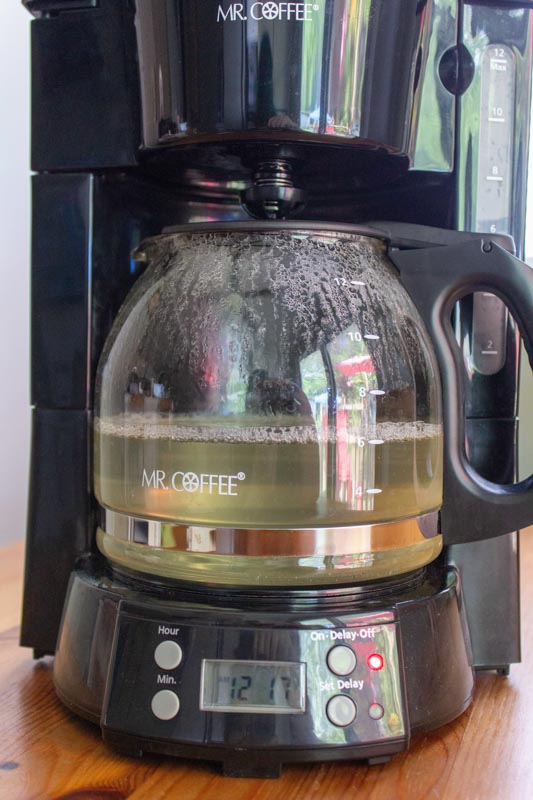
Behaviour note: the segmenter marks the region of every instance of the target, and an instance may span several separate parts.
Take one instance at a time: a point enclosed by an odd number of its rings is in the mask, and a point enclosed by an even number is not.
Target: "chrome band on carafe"
[[[135,517],[102,508],[101,529],[107,534],[121,541],[148,547],[190,553],[232,556],[285,557],[341,556],[355,553],[394,550],[423,542],[438,534],[438,516],[436,512],[413,518],[388,523],[345,527],[288,530],[220,528],[205,526],[190,526]]]

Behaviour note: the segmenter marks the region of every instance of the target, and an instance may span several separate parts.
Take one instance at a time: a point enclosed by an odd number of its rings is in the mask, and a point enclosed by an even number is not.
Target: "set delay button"
[[[172,640],[165,640],[156,647],[154,654],[154,660],[158,667],[164,670],[171,670],[177,668],[181,662],[183,655],[182,650],[179,644]]]
[[[355,703],[349,695],[343,694],[332,697],[328,702],[326,708],[326,713],[328,718],[331,723],[338,727],[345,727],[353,723],[357,715],[357,708]]]

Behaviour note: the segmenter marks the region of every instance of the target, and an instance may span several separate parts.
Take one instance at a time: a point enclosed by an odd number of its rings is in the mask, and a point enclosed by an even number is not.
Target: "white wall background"
[[[0,524],[0,544],[24,537],[25,526],[30,438],[29,382],[29,258],[30,251],[29,108],[29,31],[30,17],[18,0],[1,0],[0,17],[0,143]],[[521,439],[529,443],[527,448],[522,445],[520,455],[522,476],[533,472],[533,383],[528,364],[524,359],[522,371]],[[533,184],[528,219],[528,251],[533,259]]]
[[[29,255],[30,251],[29,104],[29,15],[18,0],[0,0],[0,371],[0,544],[24,537],[30,440],[29,377]]]

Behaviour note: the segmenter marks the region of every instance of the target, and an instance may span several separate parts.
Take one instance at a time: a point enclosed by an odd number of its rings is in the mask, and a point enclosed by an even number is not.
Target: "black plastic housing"
[[[99,0],[98,4],[85,0],[77,3],[63,2],[28,3],[29,10],[43,14],[42,18],[34,20],[32,28],[32,168],[36,171],[54,169],[60,165],[62,169],[83,169],[134,166],[141,143],[140,122],[140,104],[133,7],[123,0]]]
[[[54,653],[58,628],[70,574],[82,553],[88,552],[91,546],[93,527],[91,515],[92,507],[90,492],[88,412],[81,410],[65,411],[34,409],[32,417],[32,459],[31,463],[28,520],[28,532],[31,544],[26,549],[23,616],[20,639],[22,645],[32,647],[36,656]]]

